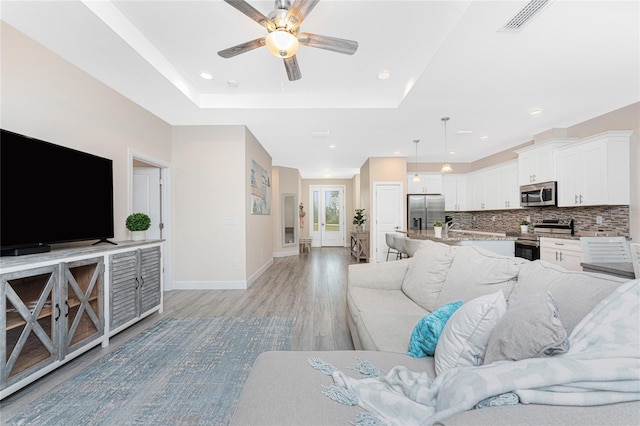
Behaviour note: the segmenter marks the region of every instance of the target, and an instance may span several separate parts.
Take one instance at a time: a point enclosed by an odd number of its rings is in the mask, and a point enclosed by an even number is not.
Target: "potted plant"
[[[435,237],[440,238],[441,238],[442,229],[443,225],[442,222],[438,221],[435,221],[433,225],[434,227]]]
[[[355,214],[353,220],[353,225],[356,225],[356,231],[362,231],[363,226],[366,222],[367,219],[364,213],[365,209],[361,208],[362,209],[355,209]]]
[[[522,220],[520,223],[521,233],[527,233],[528,231],[528,226],[530,223],[530,222],[526,220]]]
[[[151,220],[149,216],[143,213],[137,213],[133,213],[127,217],[125,225],[128,230],[131,231],[132,240],[137,241],[146,240],[146,230],[151,226]]]

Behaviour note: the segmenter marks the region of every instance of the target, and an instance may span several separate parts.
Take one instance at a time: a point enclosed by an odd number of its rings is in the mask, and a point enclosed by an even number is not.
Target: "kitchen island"
[[[494,252],[502,255],[511,256],[515,256],[515,251],[514,244],[520,233],[490,232],[474,230],[466,230],[454,229],[447,232],[443,232],[441,237],[436,237],[434,230],[409,231],[407,234],[410,239],[427,239],[452,245],[474,245]]]

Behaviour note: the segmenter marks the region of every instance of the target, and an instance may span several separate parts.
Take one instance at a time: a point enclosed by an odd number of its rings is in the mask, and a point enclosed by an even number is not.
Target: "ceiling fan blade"
[[[264,38],[260,38],[247,42],[225,49],[218,52],[218,55],[224,58],[230,58],[263,46],[266,44]]]
[[[298,37],[299,42],[304,45],[350,55],[354,54],[358,48],[358,42],[350,40],[327,36],[318,35],[309,33],[301,33]]]
[[[283,59],[287,74],[290,81],[293,81],[301,79],[302,75],[295,55],[289,58]]]
[[[244,14],[262,26],[268,29],[276,27],[271,20],[248,3],[244,0],[224,0],[224,1]]]
[[[287,24],[288,22],[287,28],[290,30],[297,28],[303,21],[311,11],[317,4],[320,0],[295,0],[288,12],[286,19]]]

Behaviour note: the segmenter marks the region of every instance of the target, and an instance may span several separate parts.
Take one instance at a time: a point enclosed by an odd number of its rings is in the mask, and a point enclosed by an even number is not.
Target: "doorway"
[[[373,217],[370,234],[372,239],[370,248],[375,248],[375,253],[370,255],[370,259],[376,262],[382,262],[386,261],[387,249],[385,234],[388,232],[395,232],[402,229],[404,215],[403,214],[404,203],[403,200],[403,182],[373,183]]]
[[[311,207],[312,218],[309,222],[311,240],[314,247],[326,247],[345,246],[346,237],[345,214],[345,189],[344,185],[323,186],[311,185],[309,188],[309,204]]]
[[[170,173],[169,164],[142,154],[129,152],[129,163],[129,213],[140,212],[147,214],[151,219],[151,226],[147,232],[147,239],[164,239],[163,250],[163,284],[165,292],[172,290],[171,269],[171,254],[170,209]]]

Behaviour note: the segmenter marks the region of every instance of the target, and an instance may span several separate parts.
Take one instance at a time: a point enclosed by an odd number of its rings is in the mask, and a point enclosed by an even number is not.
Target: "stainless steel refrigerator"
[[[407,197],[407,231],[416,231],[432,229],[434,221],[439,221],[444,224],[445,220],[445,197],[441,195],[427,195],[409,194]]]

